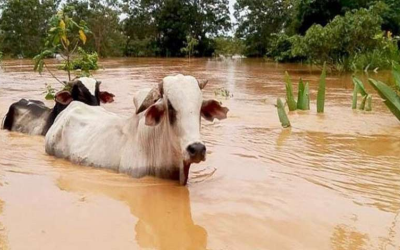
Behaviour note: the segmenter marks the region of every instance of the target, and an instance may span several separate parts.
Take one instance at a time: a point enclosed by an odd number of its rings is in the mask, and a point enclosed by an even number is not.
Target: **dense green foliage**
[[[278,61],[307,61],[311,63],[320,64],[326,62],[340,70],[358,70],[384,68],[390,68],[392,61],[400,61],[400,54],[397,43],[398,39],[393,37],[391,32],[384,33],[381,28],[383,23],[382,13],[386,13],[387,6],[381,3],[373,6],[369,10],[362,8],[353,12],[348,12],[343,16],[337,16],[330,22],[324,26],[318,24],[310,27],[306,32],[304,36],[299,35],[289,36],[285,34],[276,34],[271,42],[267,55]]]
[[[396,0],[286,0],[280,1],[246,0],[238,0],[235,6],[235,15],[238,20],[237,35],[244,39],[248,49],[246,54],[257,56],[266,56],[280,62],[296,62],[300,61],[322,65],[325,61],[333,68],[340,70],[359,70],[383,68],[388,68],[393,61],[400,61],[398,36],[400,35],[400,3]]]
[[[50,17],[67,6],[67,14],[74,22],[79,23],[84,20],[92,32],[88,34],[88,41],[83,48],[87,51],[96,52],[100,57],[119,56],[185,56],[238,55],[268,57],[280,62],[307,62],[321,65],[324,61],[332,68],[343,70],[372,70],[390,67],[392,61],[399,61],[400,7],[399,0],[236,0],[234,7],[235,22],[231,22],[229,10],[229,0],[53,0],[0,0],[0,49],[6,56],[17,57],[31,57],[41,51],[43,42],[46,38]]]
[[[199,41],[196,47],[197,55],[205,56],[211,55],[213,51],[210,37],[229,31],[230,25],[230,21],[228,5],[228,0],[221,0],[213,1],[209,0],[199,1],[171,0],[124,0],[125,8],[128,18],[124,20],[124,33],[127,38],[125,54],[130,55],[142,55],[181,56],[187,54],[180,49],[186,46],[188,35]],[[141,51],[137,49],[138,45],[144,49]]]
[[[22,1],[18,0],[2,0],[0,3],[0,49],[6,54],[15,57],[32,57],[39,52],[45,39],[49,21],[51,17],[56,11],[57,1],[49,0],[26,0]]]

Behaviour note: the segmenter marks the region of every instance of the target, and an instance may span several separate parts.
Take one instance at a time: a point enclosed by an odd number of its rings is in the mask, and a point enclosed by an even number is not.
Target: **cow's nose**
[[[196,142],[196,143],[191,144],[187,147],[187,151],[189,154],[191,161],[195,163],[199,163],[200,161],[205,160],[206,148],[204,144]]]

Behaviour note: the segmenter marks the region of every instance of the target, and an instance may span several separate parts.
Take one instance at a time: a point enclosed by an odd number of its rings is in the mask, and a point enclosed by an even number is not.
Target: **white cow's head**
[[[189,168],[192,163],[198,163],[205,160],[206,156],[206,147],[201,139],[200,132],[200,118],[202,117],[212,122],[215,118],[221,120],[227,117],[228,108],[222,107],[218,101],[214,100],[203,100],[201,91],[207,83],[207,81],[198,81],[192,76],[177,75],[165,77],[159,85],[151,90],[140,106],[137,106],[137,114],[145,111],[145,124],[149,126],[155,126],[162,122],[167,123],[169,128],[178,139],[182,156],[182,164],[180,167],[180,183],[185,185],[188,178]]]

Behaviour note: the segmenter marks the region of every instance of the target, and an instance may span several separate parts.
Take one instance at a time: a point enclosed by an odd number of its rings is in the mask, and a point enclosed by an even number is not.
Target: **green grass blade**
[[[286,128],[291,126],[290,122],[284,108],[284,106],[279,97],[277,100],[277,108],[279,119],[281,123],[282,127]]]
[[[323,68],[322,73],[320,79],[318,91],[317,98],[317,112],[319,113],[323,113],[324,111],[325,100],[326,78],[326,64],[325,62]]]
[[[378,93],[384,100],[385,105],[386,105],[393,114],[400,120],[400,98],[393,89],[388,86],[382,82],[371,79],[369,79],[370,84],[371,84]]]
[[[395,80],[396,87],[399,89],[400,89],[400,65],[396,63],[396,64],[393,65],[392,70],[392,74]]]
[[[358,85],[358,89],[360,94],[363,96],[365,96],[369,94],[367,93],[363,84],[361,80],[356,77],[353,77],[353,83],[356,85]]]
[[[364,110],[365,109],[366,99],[367,101],[367,96],[368,95],[364,96],[361,103],[359,107],[359,110]]]
[[[370,94],[368,94],[367,97],[365,109],[365,111],[372,111],[372,95]]]
[[[309,87],[309,83],[307,82],[305,83],[304,92],[304,110],[310,110],[310,102]]]
[[[352,101],[352,109],[356,109],[357,107],[357,97],[359,90],[359,86],[358,84],[354,84],[353,94]],[[353,80],[354,82],[354,79]]]
[[[289,75],[288,72],[285,72],[286,91],[286,97],[288,106],[290,111],[292,111],[296,110],[297,106],[297,104],[294,98],[293,92],[293,88],[291,80]]]
[[[303,110],[304,108],[304,84],[301,78],[298,85],[298,94],[297,105],[297,109],[299,109]]]

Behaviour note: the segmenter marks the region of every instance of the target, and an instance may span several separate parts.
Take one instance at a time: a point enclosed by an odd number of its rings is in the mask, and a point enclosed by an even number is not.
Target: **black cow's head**
[[[99,106],[100,102],[105,103],[110,103],[114,101],[114,95],[106,91],[100,91],[100,86],[101,82],[94,79],[94,78],[83,77],[75,79],[71,82],[67,83],[66,86],[68,90],[63,90],[57,93],[55,97],[55,102],[65,106],[69,104],[70,102],[75,101],[79,101],[91,106]]]

